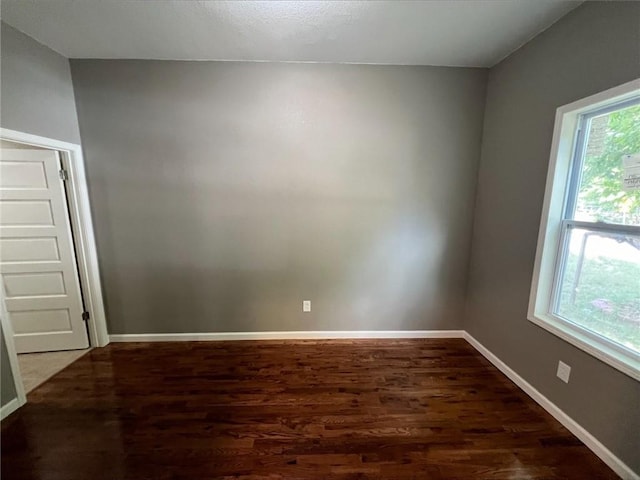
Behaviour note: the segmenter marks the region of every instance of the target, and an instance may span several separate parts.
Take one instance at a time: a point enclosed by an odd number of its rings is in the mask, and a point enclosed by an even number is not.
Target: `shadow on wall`
[[[407,214],[400,216],[388,208],[378,208],[365,213],[345,203],[342,215],[321,212],[327,206],[317,206],[316,215],[309,216],[311,209],[289,204],[274,208],[270,220],[260,211],[243,214],[226,223],[222,231],[199,220],[182,216],[175,236],[164,234],[133,239],[145,254],[127,262],[126,268],[118,270],[119,282],[126,281],[135,288],[129,291],[109,292],[109,305],[117,305],[124,301],[132,315],[136,315],[138,328],[167,333],[178,331],[227,331],[381,329],[424,328],[426,318],[449,319],[457,310],[454,298],[438,298],[438,289],[455,281],[445,260],[456,254],[443,233],[429,228],[424,215]],[[180,251],[180,234],[188,235],[192,240],[187,250],[169,259],[158,256],[157,252]],[[305,299],[312,300],[312,313],[301,314],[301,302]],[[261,224],[259,238],[251,231]],[[339,237],[329,234],[333,230],[340,232]],[[434,323],[432,328],[449,328]],[[434,286],[428,278],[436,278]]]

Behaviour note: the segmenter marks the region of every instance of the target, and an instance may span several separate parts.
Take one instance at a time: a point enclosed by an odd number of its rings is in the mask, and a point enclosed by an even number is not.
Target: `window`
[[[532,321],[635,378],[640,379],[640,80],[557,109],[555,129],[528,316]]]

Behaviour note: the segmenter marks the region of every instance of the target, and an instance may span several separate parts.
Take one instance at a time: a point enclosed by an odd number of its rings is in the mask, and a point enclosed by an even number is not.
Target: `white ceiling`
[[[4,21],[67,57],[74,58],[116,58],[206,60],[281,61],[464,66],[485,67],[492,66],[582,2],[561,0],[534,0],[330,1],[287,1],[103,0],[2,0],[1,13]]]

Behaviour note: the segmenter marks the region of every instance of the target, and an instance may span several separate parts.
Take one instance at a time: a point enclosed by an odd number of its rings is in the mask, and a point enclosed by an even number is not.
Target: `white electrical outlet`
[[[568,384],[571,371],[571,367],[563,362],[559,360],[557,371],[557,377],[559,378],[566,383]]]
[[[307,300],[303,301],[303,312],[311,312],[311,302],[310,300]]]

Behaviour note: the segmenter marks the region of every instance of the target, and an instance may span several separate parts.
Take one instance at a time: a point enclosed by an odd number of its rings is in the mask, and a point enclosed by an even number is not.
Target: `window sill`
[[[572,327],[567,323],[552,316],[547,314],[537,314],[528,316],[529,320],[544,329],[604,362],[605,363],[640,382],[640,361],[604,343],[599,341],[580,331],[579,327]]]

